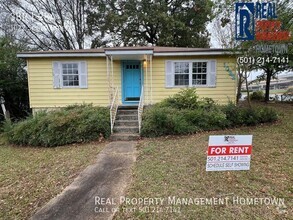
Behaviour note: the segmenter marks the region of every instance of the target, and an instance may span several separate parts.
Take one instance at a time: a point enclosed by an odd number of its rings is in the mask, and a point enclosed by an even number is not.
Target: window
[[[176,62],[174,63],[175,67],[175,85],[189,85],[189,63],[187,62]]]
[[[132,64],[129,65],[128,63],[126,66],[126,69],[139,69],[139,65],[135,64],[132,65]]]
[[[175,87],[216,87],[216,60],[173,60],[175,61],[170,60],[166,60],[165,65],[165,71],[166,77],[165,79],[166,87],[170,88]]]
[[[207,85],[207,62],[193,62],[192,65],[192,85]]]
[[[189,86],[190,84],[189,80],[191,77],[192,81],[192,85],[206,85],[207,83],[207,62],[174,62],[174,81],[175,86]]]
[[[85,61],[75,62],[64,62],[54,61],[53,64],[53,84],[54,88],[87,88],[87,64]]]
[[[78,63],[65,63],[63,64],[62,65],[62,77],[63,87],[79,86],[79,76]]]

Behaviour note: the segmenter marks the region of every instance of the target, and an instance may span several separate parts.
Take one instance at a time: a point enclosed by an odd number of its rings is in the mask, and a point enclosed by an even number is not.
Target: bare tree
[[[237,46],[237,42],[236,42],[234,37],[235,33],[235,28],[233,24],[233,22],[230,22],[224,26],[223,25],[223,18],[221,19],[215,19],[212,26],[214,33],[216,37],[215,40],[216,40],[218,45],[219,45],[223,48],[234,48]]]
[[[235,0],[221,0],[216,3],[216,6],[213,13],[217,14],[212,23],[212,26],[217,44],[226,49],[230,49],[234,52],[237,57],[238,51],[233,48],[241,48],[240,43],[235,40],[235,17],[234,4]],[[237,70],[237,93],[236,104],[241,97],[241,90],[243,84],[247,78],[247,69],[242,66],[244,65],[237,65],[236,72]]]
[[[217,43],[223,48],[234,48],[236,47],[238,43],[235,39],[235,11],[234,6],[235,0],[218,0],[215,4],[213,11],[215,15],[215,18],[213,19],[212,26],[213,30],[215,34]]]
[[[86,18],[86,4],[84,0],[0,0],[0,5],[1,11],[5,13],[5,20],[15,24],[19,29],[18,31],[22,33],[22,36],[27,36],[31,44],[42,50],[65,49],[81,49],[85,47],[85,36],[87,31]]]

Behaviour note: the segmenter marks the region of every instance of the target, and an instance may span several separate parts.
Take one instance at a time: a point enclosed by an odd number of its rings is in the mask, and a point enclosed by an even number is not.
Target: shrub
[[[289,87],[284,94],[285,95],[293,95],[293,87]]]
[[[200,109],[199,107],[199,109],[184,111],[181,112],[186,120],[191,123],[192,126],[195,126],[197,131],[212,130],[216,130],[224,128],[226,123],[226,116],[219,108],[215,108],[211,111],[207,111],[204,109]]]
[[[244,113],[244,112],[241,108],[237,106],[232,103],[229,103],[229,104],[222,107],[222,109],[226,116],[228,123],[228,127],[237,126],[243,125],[245,120]]]
[[[222,107],[223,112],[225,113],[228,121],[228,126],[231,127],[241,126],[246,125],[250,126],[252,125],[256,125],[259,123],[275,122],[278,118],[278,115],[276,111],[270,108],[266,107],[261,107],[253,108],[234,106],[236,105],[229,103],[231,104],[226,105]]]
[[[260,117],[259,113],[256,109],[250,108],[243,108],[239,110],[241,113],[241,110],[244,118],[243,121],[243,125],[254,126],[252,125],[257,125],[260,121]]]
[[[4,121],[0,121],[0,135],[3,131]]]
[[[186,111],[190,111],[192,110],[180,110],[175,108],[167,107],[163,107],[159,105],[155,105],[145,111],[143,115],[143,125],[141,133],[142,136],[152,137],[173,134],[184,134],[193,133],[199,130],[194,126],[192,126],[192,123],[189,119],[188,121],[185,113],[183,115],[183,111],[186,113]]]
[[[198,97],[194,88],[190,88],[188,89],[184,89],[179,92],[176,94],[166,99],[161,102],[161,106],[170,107],[180,109],[194,109],[198,107]]]
[[[168,107],[162,107],[159,105],[155,105],[145,111],[143,117],[142,136],[150,137],[166,135],[179,134],[189,134],[205,130],[216,130],[224,128],[226,123],[226,116],[223,112],[218,109],[209,112],[201,108],[195,109],[179,109]]]
[[[259,108],[255,110],[259,112],[259,120],[260,118],[259,122],[262,123],[270,122],[274,122],[278,120],[278,115],[276,111],[274,109],[270,108],[266,108],[262,107],[263,108]]]
[[[178,109],[195,109],[202,108],[206,110],[210,110],[217,106],[214,100],[210,98],[202,98],[200,99],[196,93],[196,89],[194,88],[189,88],[187,89],[182,89],[181,91],[174,95],[164,100],[157,104],[158,105],[162,107],[168,107]]]
[[[25,120],[9,126],[5,126],[4,137],[12,144],[23,145],[42,146],[49,147],[74,143],[90,141],[99,138],[100,134],[106,138],[110,136],[110,129],[109,110],[106,108],[98,107],[94,107],[90,105],[81,105],[83,106],[73,105],[75,106],[70,106],[63,109],[47,113],[45,112],[39,112],[34,117],[30,117]]]
[[[277,120],[279,118],[275,110],[264,107],[252,108],[235,106],[233,103],[223,106],[216,105],[214,101],[208,98],[200,99],[197,97],[194,90],[188,89],[185,91],[181,91],[180,93],[168,98],[144,111],[143,116],[142,130],[141,135],[143,136],[150,137],[175,134],[185,134],[194,133],[200,131],[206,131],[230,128],[241,126],[249,126],[256,125],[259,123],[272,122]],[[192,100],[192,103],[183,103],[189,101],[187,100]],[[179,101],[179,97],[183,97],[183,100]]]
[[[250,96],[251,100],[259,101],[263,101],[264,99],[264,95],[263,91],[257,91],[253,92]]]

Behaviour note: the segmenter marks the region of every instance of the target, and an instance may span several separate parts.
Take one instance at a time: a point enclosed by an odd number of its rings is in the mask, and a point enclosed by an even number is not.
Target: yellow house
[[[34,112],[44,109],[53,109],[73,104],[92,103],[93,105],[108,106],[132,105],[141,106],[156,103],[169,96],[178,92],[181,88],[195,87],[199,96],[212,98],[220,104],[224,104],[230,101],[235,101],[236,95],[236,80],[231,76],[231,72],[235,71],[235,59],[228,50],[220,49],[180,48],[170,47],[128,47],[73,50],[44,51],[19,53],[18,57],[26,59],[29,85],[30,106]]]
[[[75,50],[51,51],[29,52],[18,53],[18,57],[22,58],[26,58],[29,84],[30,107],[35,111],[42,109],[56,108],[78,103],[92,103],[95,105],[110,106],[116,89],[117,89],[118,103],[124,105],[138,104],[143,90],[144,104],[153,104],[173,94],[177,93],[180,89],[190,87],[195,87],[199,96],[211,98],[223,105],[229,101],[234,101],[236,96],[236,82],[229,74],[228,69],[235,72],[235,58],[229,54],[228,50],[218,49],[180,48],[162,47],[122,47],[120,48],[110,48]]]

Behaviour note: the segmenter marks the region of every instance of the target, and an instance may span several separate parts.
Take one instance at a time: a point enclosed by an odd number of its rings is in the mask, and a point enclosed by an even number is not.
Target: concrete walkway
[[[65,188],[61,194],[51,200],[32,217],[33,220],[44,220],[49,219],[67,220],[83,219],[81,220],[98,219],[112,219],[112,218],[120,203],[120,198],[123,198],[126,188],[131,180],[131,169],[136,159],[136,142],[112,142],[107,145],[104,150],[100,152],[94,165],[89,166],[76,178],[72,184]]]

